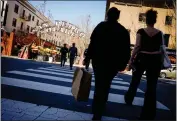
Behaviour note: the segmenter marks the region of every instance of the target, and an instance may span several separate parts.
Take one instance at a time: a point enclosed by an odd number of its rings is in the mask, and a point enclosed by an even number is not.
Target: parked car
[[[164,78],[172,78],[176,79],[176,65],[175,67],[173,63],[172,66],[172,68],[166,69],[161,70],[159,77]],[[143,75],[146,75],[146,71],[144,71]]]
[[[172,68],[164,70],[161,70],[160,75],[161,78],[176,78],[176,67],[172,67]]]

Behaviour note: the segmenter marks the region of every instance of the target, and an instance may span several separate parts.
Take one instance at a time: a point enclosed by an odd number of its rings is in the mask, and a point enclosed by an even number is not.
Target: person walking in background
[[[89,59],[85,65],[85,68],[88,72],[89,70],[90,60]],[[89,48],[85,49],[84,53],[84,57],[86,57],[88,49]]]
[[[1,29],[1,55],[2,53],[4,48],[3,47],[3,43],[2,45],[3,39],[3,37],[4,33],[3,35],[4,31],[5,30]]]
[[[61,67],[64,66],[67,59],[68,49],[66,46],[66,44],[64,44],[64,48],[63,46],[60,51],[61,55]]]
[[[161,44],[162,46],[162,37],[163,35],[161,31],[153,27],[156,22],[157,16],[157,12],[151,9],[146,12],[146,22],[147,26],[146,28],[142,28],[137,31],[136,42],[136,44],[129,62],[130,67],[132,67],[132,64],[135,69],[134,69],[130,86],[126,94],[125,95],[125,102],[130,105],[132,105],[133,100],[136,94],[137,89],[139,85],[143,72],[146,71],[147,83],[147,88],[145,93],[144,104],[140,117],[140,119],[145,120],[151,120],[155,118],[156,114],[156,87],[159,74],[160,74],[162,63],[161,59],[162,55],[160,49]]]
[[[77,55],[77,48],[75,47],[75,43],[73,43],[71,49],[70,47],[69,51],[70,65],[70,69],[71,71],[74,63],[75,58]]]
[[[96,26],[91,35],[90,39],[91,39],[86,56],[86,57],[83,62],[84,66],[91,58],[92,60],[92,64],[95,77],[95,84],[94,97],[92,107],[93,116],[92,120],[101,120],[103,113],[107,101],[111,83],[113,79],[119,71],[121,71],[125,69],[130,58],[130,38],[129,33],[126,28],[121,25],[121,24],[117,22],[118,18],[119,18],[120,12],[117,8],[113,7],[108,10],[107,15],[107,20],[100,23]]]

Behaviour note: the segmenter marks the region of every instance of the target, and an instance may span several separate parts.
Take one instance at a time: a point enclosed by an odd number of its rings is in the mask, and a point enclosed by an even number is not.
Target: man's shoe
[[[99,116],[93,116],[92,120],[94,120],[101,121],[101,117]]]
[[[132,100],[131,102],[125,94],[124,99],[126,104],[130,106],[132,106]]]

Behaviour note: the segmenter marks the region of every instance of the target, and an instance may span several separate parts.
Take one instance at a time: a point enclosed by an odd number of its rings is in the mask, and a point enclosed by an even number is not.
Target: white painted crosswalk
[[[67,68],[53,67],[54,66],[50,67],[40,67],[36,69],[29,68],[22,71],[16,70],[8,71],[7,74],[10,74],[27,77],[34,77],[41,80],[42,81],[42,79],[49,80],[49,82],[48,83],[42,82],[41,82],[25,78],[25,79],[18,78],[14,77],[1,77],[1,84],[6,85],[17,87],[19,87],[29,89],[52,93],[65,95],[70,96],[72,96],[71,89],[72,88],[67,86],[60,84],[62,85],[56,85],[53,83],[49,83],[55,81],[56,82],[67,83],[71,84],[74,71],[72,71]],[[127,91],[130,84],[121,78],[115,77],[113,80],[111,87],[111,89],[117,90],[116,91],[116,93],[111,93],[110,91],[109,95],[108,102],[112,103],[125,104],[124,97],[124,95],[118,92],[123,91]],[[144,100],[144,98],[142,97],[135,97],[133,103],[134,106],[143,106]],[[164,110],[169,110],[168,107],[157,101],[157,109]],[[94,91],[92,90],[91,89],[89,99],[93,99],[93,97]],[[137,92],[143,94],[144,92],[140,89],[138,89]],[[93,80],[91,84],[94,88],[94,77],[91,79]]]

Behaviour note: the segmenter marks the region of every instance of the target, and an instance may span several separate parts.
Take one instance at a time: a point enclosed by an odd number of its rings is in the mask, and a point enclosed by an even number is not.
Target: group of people
[[[137,89],[140,83],[141,77],[144,71],[146,71],[147,82],[147,86],[144,99],[144,104],[139,118],[137,119],[144,120],[153,120],[156,115],[156,88],[159,74],[161,70],[162,64],[162,54],[160,50],[161,45],[163,45],[163,33],[159,30],[154,27],[157,17],[157,12],[151,9],[146,12],[146,22],[147,28],[141,28],[137,31],[135,47],[131,56],[130,43],[130,36],[128,30],[117,21],[119,18],[120,12],[117,8],[113,7],[108,10],[107,15],[107,20],[100,23],[96,26],[91,35],[90,40],[91,40],[87,51],[86,57],[83,62],[84,66],[92,59],[92,65],[95,77],[95,84],[94,97],[92,107],[93,116],[92,120],[101,120],[107,101],[111,83],[113,79],[117,74],[119,72],[124,70],[127,66],[127,63],[129,68],[133,68],[133,73],[131,83],[129,88],[124,97],[126,105],[132,105],[132,103],[136,94]]]
[[[69,57],[70,63],[70,70],[72,70],[73,66],[75,60],[78,55],[77,46],[76,48],[75,43],[74,43],[71,45],[73,46],[68,49],[66,46],[66,44],[64,44],[64,45],[61,49],[60,51],[61,55],[61,67],[63,67],[64,66],[66,61],[67,61],[67,57]],[[90,60],[88,60],[88,62],[84,65],[86,65],[85,68],[88,72],[89,70]],[[84,53],[84,57],[86,57],[88,49],[85,49]]]
[[[75,59],[78,55],[78,53],[77,49],[75,45],[75,43],[74,43],[71,45],[73,46],[68,49],[66,45],[67,44],[64,44],[64,48],[63,46],[60,51],[61,53],[61,67],[63,67],[64,66],[66,61],[67,61],[67,57],[69,57],[70,63],[70,70],[72,70]]]

